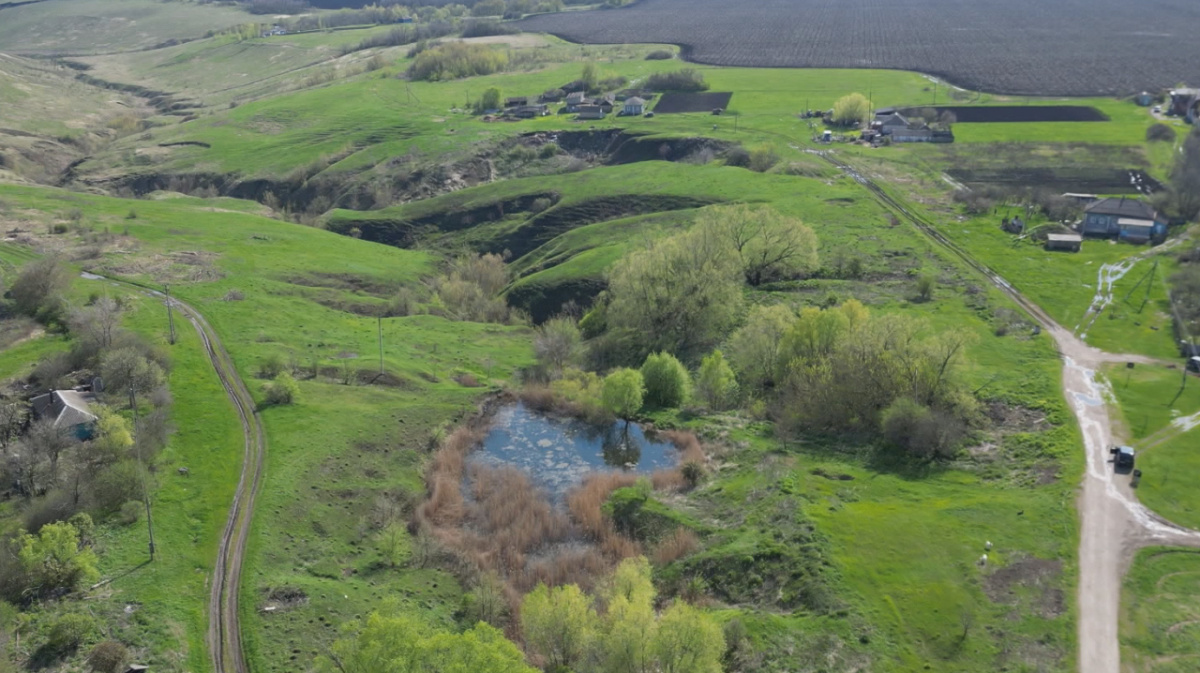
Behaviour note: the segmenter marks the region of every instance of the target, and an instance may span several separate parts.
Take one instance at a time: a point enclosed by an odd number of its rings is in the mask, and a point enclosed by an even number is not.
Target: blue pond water
[[[647,473],[676,465],[678,452],[671,443],[648,439],[639,425],[619,421],[609,426],[599,427],[577,420],[556,418],[543,415],[519,403],[504,407],[496,413],[491,429],[480,448],[471,455],[470,462],[487,465],[511,465],[525,472],[534,483],[554,499],[559,499],[574,486],[578,485],[588,472],[621,469]]]

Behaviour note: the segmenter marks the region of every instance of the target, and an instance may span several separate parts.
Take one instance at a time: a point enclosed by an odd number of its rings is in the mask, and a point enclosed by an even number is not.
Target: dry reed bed
[[[485,408],[471,421],[447,435],[426,470],[427,497],[415,510],[411,529],[428,534],[457,561],[455,570],[466,583],[474,583],[481,572],[496,571],[504,581],[506,595],[515,616],[521,596],[541,582],[552,586],[573,583],[588,590],[622,560],[643,553],[639,544],[618,532],[602,507],[615,490],[634,485],[640,476],[624,472],[599,472],[588,475],[566,498],[566,511],[554,507],[520,470],[509,466],[493,467],[468,464],[468,456],[486,437],[490,412]],[[692,532],[681,530],[660,542],[651,553],[657,562],[668,563],[695,551],[700,544]],[[701,442],[690,432],[664,431],[658,434],[678,447],[681,466],[691,462],[704,465],[707,461]],[[650,478],[656,491],[681,491],[688,488],[680,467],[656,471]],[[523,394],[521,400],[540,412],[571,415],[572,406],[545,396]]]

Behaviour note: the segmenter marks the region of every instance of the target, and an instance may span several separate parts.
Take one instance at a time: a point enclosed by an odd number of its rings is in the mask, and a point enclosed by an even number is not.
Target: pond
[[[618,469],[647,473],[676,466],[678,453],[671,443],[649,439],[639,425],[621,421],[605,426],[595,426],[579,420],[545,416],[519,403],[501,408],[493,418],[491,429],[479,449],[471,454],[469,463],[487,465],[512,465],[527,474],[536,486],[542,488],[553,500],[559,500],[572,488],[581,483],[586,473]]]

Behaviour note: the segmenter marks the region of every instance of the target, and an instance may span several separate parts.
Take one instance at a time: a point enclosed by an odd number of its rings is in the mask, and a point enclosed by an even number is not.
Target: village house
[[[945,143],[954,142],[952,131],[932,128],[922,120],[914,121],[909,119],[897,112],[882,114],[877,114],[872,127],[893,142],[922,142]]]
[[[1195,124],[1200,118],[1200,89],[1186,88],[1169,91],[1169,105],[1166,110],[1168,114],[1183,118],[1189,123]]]
[[[645,100],[635,96],[625,100],[621,114],[627,116],[639,116],[643,114],[645,110]]]
[[[1108,237],[1134,243],[1143,243],[1162,240],[1166,238],[1167,228],[1166,220],[1149,204],[1136,198],[1119,197],[1100,199],[1086,206],[1081,231],[1085,236]]]
[[[565,101],[565,110],[569,113],[575,113],[581,111],[578,109],[586,103],[586,94],[580,90],[567,95]]]
[[[94,433],[97,416],[90,411],[90,404],[96,400],[91,392],[75,390],[57,390],[32,398],[30,401],[35,418],[51,420],[55,428],[64,433],[69,433],[81,440],[90,439]]]
[[[512,110],[511,113],[514,117],[526,119],[540,117],[549,115],[549,109],[547,105],[543,104],[535,104],[533,105],[525,105]]]
[[[578,106],[578,119],[583,120],[595,120],[604,119],[607,115],[607,111],[602,106],[589,104]]]
[[[1059,251],[1080,252],[1082,244],[1082,236],[1075,234],[1048,234],[1044,248],[1049,251]]]

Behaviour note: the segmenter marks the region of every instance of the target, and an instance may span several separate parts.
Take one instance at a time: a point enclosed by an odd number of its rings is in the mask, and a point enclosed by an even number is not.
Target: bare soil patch
[[[1022,593],[1029,592],[1027,608],[1035,610],[1043,618],[1054,618],[1066,613],[1066,594],[1056,586],[1062,573],[1062,562],[1058,560],[1050,560],[1028,557],[1016,561],[994,571],[985,578],[983,585],[984,591],[993,602],[1009,605],[1019,605],[1026,602],[1022,600]]]
[[[716,92],[694,93],[672,92],[663,94],[653,111],[657,114],[663,114],[697,112],[711,112],[716,109],[727,109],[733,94],[729,92]]]

